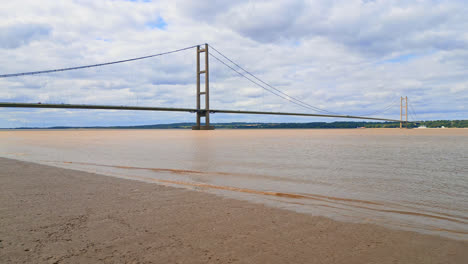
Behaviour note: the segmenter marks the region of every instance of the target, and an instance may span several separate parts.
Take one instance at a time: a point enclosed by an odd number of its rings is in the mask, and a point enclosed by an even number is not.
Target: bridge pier
[[[199,47],[201,46],[197,46],[196,52],[197,56],[197,89],[196,96],[197,100],[196,125],[192,126],[192,130],[214,130],[214,126],[210,126],[210,122],[209,99],[209,61],[208,44],[205,44],[204,50]],[[204,70],[201,70],[200,63],[200,54],[204,52],[205,61]],[[205,78],[205,87],[204,91],[201,91],[201,75],[204,74]],[[201,98],[203,94],[205,97],[205,107],[203,110],[201,107]],[[205,124],[203,125],[200,123],[203,116],[205,119]]]
[[[404,128],[403,127],[403,123],[404,123],[407,130],[408,126],[408,98],[407,96],[405,97],[401,97],[400,100],[400,129]],[[405,120],[403,120],[403,116],[405,116]]]

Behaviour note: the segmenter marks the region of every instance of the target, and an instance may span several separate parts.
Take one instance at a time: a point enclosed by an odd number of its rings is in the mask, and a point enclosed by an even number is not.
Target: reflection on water
[[[339,220],[375,223],[392,227],[434,233],[459,239],[468,239],[468,147],[468,130],[458,129],[432,130],[365,129],[361,130],[225,130],[205,131],[159,130],[78,130],[56,131],[0,131],[0,156],[36,162],[51,165],[211,192],[221,195],[270,205],[315,215],[324,215]]]

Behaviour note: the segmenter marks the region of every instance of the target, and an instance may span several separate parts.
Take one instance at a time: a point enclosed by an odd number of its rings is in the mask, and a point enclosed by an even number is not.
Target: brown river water
[[[468,129],[354,129],[345,130],[216,130],[212,131],[164,130],[0,130],[0,157],[10,158],[67,168],[197,190],[315,215],[325,216],[342,221],[373,223],[396,229],[401,229],[433,234],[464,240],[468,240]]]

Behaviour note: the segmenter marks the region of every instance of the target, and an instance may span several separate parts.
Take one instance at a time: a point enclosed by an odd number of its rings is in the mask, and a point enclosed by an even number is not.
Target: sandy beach
[[[404,231],[393,230],[371,224],[357,224],[334,221],[323,217],[316,217],[237,200],[224,198],[212,194],[71,170],[8,159],[0,158],[0,263],[7,263],[465,263],[468,258],[468,242]]]

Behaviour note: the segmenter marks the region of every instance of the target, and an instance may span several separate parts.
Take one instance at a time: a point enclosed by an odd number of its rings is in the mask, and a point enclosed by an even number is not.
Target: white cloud
[[[8,49],[12,49],[20,47],[20,46],[29,44],[35,40],[39,40],[45,37],[50,34],[50,28],[48,25],[34,24],[12,24],[14,25],[4,26],[0,28],[0,48]]]

